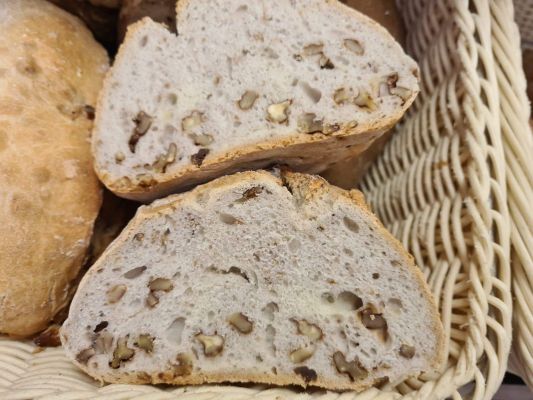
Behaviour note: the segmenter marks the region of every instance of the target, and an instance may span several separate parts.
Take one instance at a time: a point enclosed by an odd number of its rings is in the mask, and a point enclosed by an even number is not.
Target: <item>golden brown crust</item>
[[[127,375],[121,375],[118,379],[112,375],[102,376],[102,380],[109,383],[126,384],[162,384],[185,385],[197,385],[213,383],[252,383],[281,386],[300,385],[303,387],[316,387],[325,388],[330,390],[343,391],[349,390],[358,392],[363,390],[372,385],[366,385],[356,382],[351,382],[346,379],[335,379],[327,380],[319,377],[311,382],[307,382],[298,375],[278,374],[274,375],[248,374],[212,374],[208,375],[200,374],[192,374],[188,376],[175,376],[170,368],[168,371],[161,373],[147,374],[143,372],[136,373],[132,372]]]
[[[423,275],[414,262],[413,258],[402,246],[399,241],[390,234],[376,216],[372,214],[361,192],[356,190],[347,191],[328,184],[324,179],[311,175],[282,171],[280,178],[265,171],[248,171],[228,176],[225,176],[198,187],[187,193],[175,195],[157,201],[147,207],[140,208],[138,214],[125,229],[120,237],[111,244],[101,259],[105,259],[106,253],[117,251],[125,243],[131,240],[145,222],[155,216],[172,212],[184,203],[197,198],[200,194],[241,184],[246,181],[254,181],[259,178],[272,180],[275,185],[288,185],[306,200],[329,193],[336,197],[360,208],[367,216],[381,234],[399,254],[403,256],[406,267],[409,273],[415,276],[424,297],[428,302],[433,310],[428,325],[437,339],[437,351],[434,356],[431,365],[437,371],[444,361],[444,334],[438,311],[433,297],[428,288]],[[79,367],[98,379],[106,382],[117,383],[162,383],[184,385],[230,382],[250,382],[280,385],[288,385],[295,384],[295,375],[287,375],[221,374],[212,374],[206,375],[194,373],[185,377],[175,376],[172,370],[149,374],[143,372],[131,373],[113,372],[96,376],[93,370],[89,371],[88,366],[77,363]],[[351,390],[360,391],[371,385],[358,382],[352,382],[342,377],[338,379],[325,379],[318,377],[316,381],[310,382],[308,386],[315,386],[335,390]],[[91,274],[97,274],[97,263],[87,274],[82,281],[81,287],[91,280]],[[303,378],[298,384],[306,386]]]
[[[26,336],[43,329],[58,311],[68,303],[71,293],[70,283],[75,279],[84,258],[101,199],[101,190],[93,170],[89,144],[92,110],[85,105],[93,106],[108,63],[107,56],[88,31],[77,19],[47,2],[36,0],[19,0],[15,2],[3,2],[0,6],[0,24],[2,31],[0,39],[0,175],[2,183],[0,226],[0,332],[18,336]]]
[[[69,13],[76,16],[82,20],[92,32],[95,38],[111,52],[114,53],[117,47],[117,35],[116,28],[118,16],[118,10],[106,7],[94,5],[87,0],[46,0],[52,3],[63,9]]]
[[[294,170],[311,173],[319,173],[335,162],[352,157],[362,152],[377,138],[392,127],[403,115],[419,93],[415,91],[396,113],[388,117],[354,126],[348,122],[332,135],[327,136],[322,134],[304,135],[296,132],[291,136],[246,146],[215,156],[207,157],[200,167],[190,165],[177,171],[154,174],[150,183],[140,184],[128,178],[114,179],[96,164],[96,171],[101,181],[116,194],[122,197],[142,201],[147,201],[164,196],[177,191],[182,191],[220,176],[248,169],[259,169],[275,164],[287,164]],[[374,27],[377,33],[394,42],[394,38],[381,26],[366,16],[336,0],[327,0],[331,5],[338,8],[340,12],[349,14],[365,21]],[[128,27],[125,42],[135,35],[136,31],[143,28],[145,24],[153,22],[146,18]],[[176,4],[177,20],[190,0],[182,0]],[[100,95],[102,100],[111,90],[109,76]],[[120,63],[124,55],[120,50],[115,63]],[[100,122],[97,118],[95,133],[100,131]],[[97,141],[96,136],[93,145]]]

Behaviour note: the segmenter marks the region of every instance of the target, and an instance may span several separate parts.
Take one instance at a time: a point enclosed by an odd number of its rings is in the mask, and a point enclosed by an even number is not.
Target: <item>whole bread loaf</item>
[[[0,1],[0,161],[0,205],[0,332],[12,335],[29,335],[43,329],[56,313],[68,304],[72,294],[72,286],[85,257],[94,222],[101,202],[101,190],[93,170],[90,149],[90,134],[93,122],[96,98],[108,66],[107,54],[80,21],[44,0]]]
[[[418,68],[384,28],[365,16],[335,0],[281,0],[276,2],[235,0],[181,0],[177,6],[177,37],[159,24],[146,18],[131,26],[108,76],[99,100],[93,145],[97,173],[106,186],[120,196],[147,201],[233,171],[262,167],[275,163],[289,164],[295,169],[315,172],[364,149],[399,119],[418,93]]]
[[[439,368],[443,357],[443,332],[432,296],[412,258],[368,210],[359,191],[348,192],[329,185],[320,177],[284,172],[280,178],[261,170],[223,177],[183,194],[169,197],[140,208],[134,219],[83,278],[61,331],[62,342],[67,356],[94,378],[108,382],[194,384],[209,382],[255,382],[284,385],[312,385],[337,390],[360,390],[373,384],[389,382],[393,384],[407,377]]]
[[[100,43],[112,54],[116,53],[117,45],[117,37],[116,33],[119,9],[110,8],[103,5],[92,4],[89,0],[47,0],[71,14],[76,16],[82,20],[92,32],[96,40]]]

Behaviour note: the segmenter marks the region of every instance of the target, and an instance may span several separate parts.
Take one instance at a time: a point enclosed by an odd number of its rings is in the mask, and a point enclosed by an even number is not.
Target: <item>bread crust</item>
[[[128,177],[114,179],[96,163],[96,171],[100,179],[111,191],[122,197],[145,202],[173,193],[190,189],[196,185],[207,182],[220,176],[248,169],[260,169],[276,164],[289,165],[293,170],[310,173],[320,173],[335,163],[352,157],[366,150],[372,142],[397,123],[415,99],[419,91],[413,91],[411,95],[395,113],[387,117],[354,126],[350,123],[343,124],[338,131],[330,135],[318,134],[303,135],[298,132],[284,138],[264,141],[253,145],[247,145],[221,154],[207,156],[201,166],[189,165],[179,170],[153,174],[150,182],[140,182]],[[341,12],[364,21],[372,26],[379,35],[396,46],[400,47],[387,30],[366,16],[336,0],[327,0],[328,4],[336,8]],[[142,29],[145,25],[155,23],[148,18],[144,18],[136,23],[129,26],[123,46],[128,46],[128,41],[135,36],[135,32]],[[110,75],[108,76],[101,91],[99,103],[112,91]],[[96,145],[99,139],[98,134],[101,130],[101,122],[97,115],[93,140],[93,153],[96,154]],[[176,10],[178,26],[181,14],[186,8],[190,0],[182,0],[177,3]],[[125,62],[124,53],[120,48],[115,61],[116,65]]]
[[[271,180],[276,184],[282,186],[288,185],[293,191],[298,190],[301,196],[307,200],[315,196],[320,196],[328,192],[338,199],[363,210],[376,229],[403,257],[403,263],[410,274],[414,275],[425,298],[432,310],[428,328],[436,338],[436,351],[430,363],[431,368],[438,372],[444,361],[444,334],[437,307],[423,275],[414,262],[414,258],[405,250],[398,240],[390,234],[376,216],[372,214],[361,192],[356,190],[347,191],[328,184],[323,178],[306,174],[282,171],[280,178],[265,171],[248,171],[223,177],[200,186],[189,192],[175,195],[156,201],[149,206],[140,208],[136,216],[125,229],[118,239],[113,242],[82,280],[79,287],[83,291],[84,286],[91,280],[91,276],[97,274],[100,264],[104,263],[108,253],[115,252],[124,244],[132,240],[134,236],[147,221],[156,216],[171,213],[177,208],[200,197],[202,193],[215,191],[221,189],[228,189],[245,181],[257,181],[258,177]],[[360,382],[348,382],[344,379],[324,379],[320,377],[315,381],[307,383],[302,378],[298,383],[293,375],[221,374],[193,374],[186,376],[175,376],[171,367],[166,371],[149,374],[141,371],[125,373],[119,371],[106,374],[96,374],[85,365],[75,361],[78,366],[96,379],[104,382],[141,384],[148,383],[157,384],[161,383],[181,385],[194,385],[208,383],[237,382],[250,382],[279,385],[299,384],[303,386],[314,386],[334,390],[350,390],[361,391],[371,385]],[[68,352],[68,336],[62,331],[60,336]],[[76,358],[70,354],[71,359]]]
[[[0,221],[0,332],[16,336],[27,336],[44,329],[57,312],[67,305],[72,295],[72,285],[84,260],[93,226],[101,201],[101,189],[93,169],[89,143],[92,111],[84,105],[94,106],[108,63],[107,54],[78,19],[43,0],[17,0],[0,3],[0,110],[0,175],[2,182]]]

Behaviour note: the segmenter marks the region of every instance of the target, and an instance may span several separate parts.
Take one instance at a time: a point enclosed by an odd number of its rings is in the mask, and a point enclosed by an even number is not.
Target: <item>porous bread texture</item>
[[[437,369],[443,360],[443,332],[432,296],[412,258],[368,210],[359,191],[347,192],[329,185],[322,178],[286,172],[279,178],[263,171],[242,173],[218,179],[187,193],[166,198],[140,208],[132,222],[83,278],[60,334],[67,356],[94,378],[108,382],[192,384],[211,382],[253,382],[284,385],[313,385],[335,390],[361,390],[378,382],[397,382],[407,377]],[[350,375],[343,367],[344,359],[348,364]]]
[[[93,145],[97,173],[106,186],[121,196],[147,201],[238,170],[259,168],[278,163],[287,164],[300,171],[318,172],[335,162],[362,151],[377,137],[399,120],[418,93],[418,68],[385,29],[367,17],[336,1],[307,0],[255,1],[233,0],[183,0],[177,4],[177,37],[162,26],[146,18],[131,26],[106,81],[99,101]]]
[[[69,303],[80,268],[85,258],[94,223],[101,201],[101,188],[94,172],[90,148],[90,133],[92,129],[96,99],[109,64],[106,52],[93,38],[81,21],[44,0],[0,0],[0,136],[0,301],[0,332],[15,336],[28,336],[45,328],[55,315]]]

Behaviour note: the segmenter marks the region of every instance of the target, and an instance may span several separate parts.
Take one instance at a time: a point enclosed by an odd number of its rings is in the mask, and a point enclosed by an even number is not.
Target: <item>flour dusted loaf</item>
[[[329,185],[322,178],[285,172],[281,179],[263,171],[242,173],[221,178],[184,194],[172,196],[141,208],[134,219],[82,280],[61,333],[66,355],[93,377],[107,382],[197,384],[208,382],[255,382],[276,384],[315,385],[330,389],[361,389],[378,382],[391,382],[437,368],[443,357],[443,334],[436,307],[421,274],[408,254],[368,210],[359,191],[348,192]]]
[[[93,169],[90,150],[90,138],[97,95],[108,67],[107,55],[80,21],[44,0],[0,1],[0,136],[0,299],[0,332],[20,336],[30,335],[44,329],[57,312],[66,306],[71,298],[73,285],[85,257],[93,226],[101,201],[101,189]]]
[[[418,93],[418,68],[385,29],[367,17],[335,0],[286,0],[274,1],[216,0],[181,0],[177,6],[177,37],[162,26],[146,18],[131,26],[105,83],[99,102],[93,142],[97,173],[106,186],[120,196],[147,201],[236,170],[255,169],[276,163],[287,164],[300,171],[317,172],[336,162],[361,151],[399,119]]]

